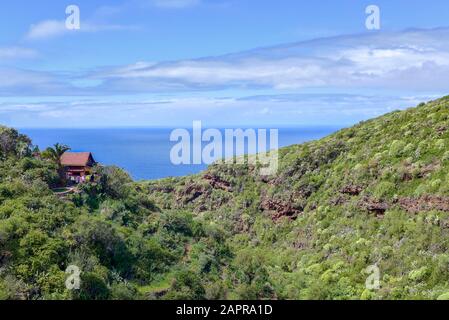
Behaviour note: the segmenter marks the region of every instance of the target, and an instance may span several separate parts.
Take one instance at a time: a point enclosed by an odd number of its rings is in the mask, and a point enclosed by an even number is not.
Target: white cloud
[[[150,98],[134,97],[106,98],[84,97],[53,101],[43,98],[31,98],[24,102],[18,102],[11,98],[9,102],[0,102],[0,118],[9,118],[17,126],[58,126],[62,127],[137,126],[145,127],[150,126],[190,126],[192,121],[201,119],[206,126],[241,125],[317,125],[347,125],[395,110],[415,106],[420,102],[430,100],[429,96],[409,97],[376,95],[326,94],[295,94],[287,95],[252,96],[239,98],[228,98],[194,97],[188,96],[173,98]]]
[[[9,67],[0,67],[0,96],[6,97],[11,96],[33,96],[31,95],[40,96],[48,96],[53,95],[57,96],[62,95],[76,94],[75,88],[69,84],[67,80],[60,75],[49,72],[34,71]]]
[[[138,27],[129,25],[107,24],[100,24],[89,22],[81,22],[80,30],[70,30],[66,28],[65,21],[51,20],[46,20],[30,26],[30,28],[26,36],[26,39],[31,40],[39,40],[57,37],[72,33],[83,32],[90,33],[106,31],[134,30],[138,29]]]
[[[68,91],[78,95],[81,88],[72,85],[79,82],[92,84],[83,89],[83,93],[90,92],[98,95],[155,92],[167,93],[191,91],[205,91],[229,89],[243,90],[248,89],[254,90],[265,89],[282,91],[289,90],[315,89],[341,91],[371,89],[412,91],[419,92],[447,92],[449,80],[449,40],[449,29],[435,29],[388,33],[371,33],[327,38],[253,50],[229,55],[190,60],[185,60],[170,62],[142,62],[110,68],[98,68],[76,77],[72,75],[71,79],[64,78],[63,72],[52,74],[52,82],[66,84],[64,92],[58,91],[57,95],[64,94]],[[95,26],[87,24],[84,30],[92,32],[121,27],[119,26]],[[40,84],[36,83],[33,91],[39,91],[39,86],[46,94],[53,86],[44,81]],[[0,94],[3,92],[0,80]]]
[[[0,88],[10,88],[32,86],[38,86],[47,83],[50,79],[50,77],[40,73],[28,71],[12,69],[13,68],[2,68],[0,71]]]
[[[25,38],[33,40],[49,38],[56,37],[62,35],[68,31],[65,26],[65,21],[50,20],[46,20],[30,26],[29,31]]]
[[[0,47],[0,60],[15,59],[27,59],[34,58],[38,55],[36,51],[32,49],[17,47]]]
[[[199,119],[210,125],[216,125],[217,121],[228,124],[275,123],[283,124],[300,123],[349,123],[379,115],[397,108],[411,107],[435,94],[442,95],[449,90],[449,29],[436,29],[388,33],[371,33],[319,39],[221,56],[170,62],[142,62],[116,67],[98,68],[81,75],[75,75],[62,72],[42,72],[12,68],[0,68],[0,96],[7,98],[10,103],[0,103],[0,118],[9,119],[16,125],[32,125],[36,123],[49,126],[82,124],[88,126],[95,126],[102,122],[111,125],[173,125],[173,121],[183,121],[187,123]],[[38,37],[61,34],[48,27],[33,30]],[[87,24],[86,31],[95,32],[108,28]],[[288,92],[319,92],[315,95],[284,94]],[[4,56],[13,56],[14,50],[3,50]],[[142,92],[151,97],[158,94],[160,98],[143,98]],[[46,101],[56,97],[61,99],[56,102]],[[398,93],[386,96],[381,92]],[[326,94],[344,92],[349,94]]]
[[[205,90],[231,88],[266,88],[282,90],[295,90],[305,88],[358,88],[362,87],[387,89],[392,88],[427,90],[446,90],[449,79],[449,42],[443,39],[449,39],[449,28],[438,30],[419,30],[404,32],[371,34],[328,38],[312,41],[255,50],[223,56],[183,61],[159,63],[139,63],[112,69],[101,70],[90,76],[106,83],[109,88],[125,88],[148,91],[197,90]]]

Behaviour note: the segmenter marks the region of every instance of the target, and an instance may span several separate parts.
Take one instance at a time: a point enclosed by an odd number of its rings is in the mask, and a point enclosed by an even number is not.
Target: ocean
[[[115,165],[124,169],[136,180],[143,180],[156,179],[194,174],[206,169],[207,165],[173,165],[170,159],[170,151],[177,142],[170,142],[170,134],[173,129],[151,128],[122,128],[118,129],[20,129],[21,132],[27,135],[32,139],[34,144],[39,146],[41,150],[58,143],[70,146],[73,152],[84,152],[88,151],[93,153],[95,160],[105,165]],[[287,146],[321,138],[339,129],[335,127],[309,127],[305,128],[279,128],[279,147]]]

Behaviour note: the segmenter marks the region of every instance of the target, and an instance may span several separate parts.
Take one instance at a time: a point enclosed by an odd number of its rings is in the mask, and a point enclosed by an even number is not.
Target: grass
[[[159,280],[155,281],[152,283],[148,285],[143,286],[139,286],[137,290],[140,294],[145,295],[161,292],[169,290],[172,282],[174,278],[173,274],[169,273],[168,273]]]

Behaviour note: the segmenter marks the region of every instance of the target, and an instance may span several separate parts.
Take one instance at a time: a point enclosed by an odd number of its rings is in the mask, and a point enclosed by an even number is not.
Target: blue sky
[[[186,126],[199,119],[207,126],[256,125],[260,126],[299,125],[347,125],[393,110],[412,106],[422,101],[449,94],[449,3],[445,0],[410,1],[396,0],[377,1],[339,0],[310,1],[292,0],[158,0],[63,1],[45,0],[33,1],[18,0],[0,4],[0,123],[20,127]],[[66,6],[76,4],[81,11],[81,30],[67,30],[64,25]],[[379,6],[381,15],[381,30],[367,30],[365,26],[365,8],[372,4]]]

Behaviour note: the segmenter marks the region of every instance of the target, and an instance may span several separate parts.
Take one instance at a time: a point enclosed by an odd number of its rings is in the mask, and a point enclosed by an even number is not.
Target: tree
[[[0,125],[0,159],[4,160],[11,156],[16,157],[22,157],[28,155],[30,151],[31,141],[27,136],[18,133],[18,131],[14,129],[5,127]]]
[[[115,199],[123,199],[128,197],[130,192],[129,184],[132,182],[132,179],[127,172],[120,168],[115,166],[107,166],[103,167],[99,166],[94,169],[96,174],[101,177],[100,182],[102,192],[111,197]]]
[[[65,180],[64,169],[62,165],[61,160],[63,154],[71,149],[70,147],[57,143],[52,147],[49,147],[43,152],[42,157],[49,160],[54,163],[57,167],[58,173],[60,177],[61,181]]]

